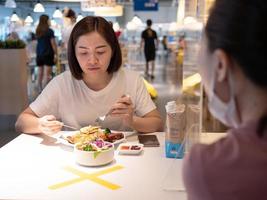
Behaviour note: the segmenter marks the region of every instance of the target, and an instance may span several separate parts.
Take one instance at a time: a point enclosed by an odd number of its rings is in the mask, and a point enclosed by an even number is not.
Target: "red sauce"
[[[121,146],[121,150],[129,150],[131,148],[128,146]]]
[[[131,150],[140,150],[142,148],[140,146],[134,145],[132,147],[131,145]]]

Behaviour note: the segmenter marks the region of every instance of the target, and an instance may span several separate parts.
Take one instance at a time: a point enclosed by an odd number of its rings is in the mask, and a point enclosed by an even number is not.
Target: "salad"
[[[95,141],[89,142],[78,143],[76,146],[77,149],[83,151],[87,151],[98,152],[103,151],[109,149],[113,147],[113,144],[109,142],[107,142],[102,139],[96,139]]]

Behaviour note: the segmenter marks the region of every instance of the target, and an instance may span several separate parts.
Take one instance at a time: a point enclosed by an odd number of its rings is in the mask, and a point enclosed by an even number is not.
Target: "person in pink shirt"
[[[228,136],[210,145],[196,144],[185,158],[183,165],[183,178],[189,200],[250,200],[267,199],[267,66],[266,62],[267,56],[267,0],[216,0],[212,9],[204,31],[201,49],[199,57],[200,74],[201,74],[205,90],[209,99],[209,110],[215,117],[229,127]]]

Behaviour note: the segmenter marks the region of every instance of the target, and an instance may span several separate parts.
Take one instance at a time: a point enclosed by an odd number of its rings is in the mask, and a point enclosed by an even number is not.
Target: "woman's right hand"
[[[43,133],[47,135],[52,135],[58,132],[62,129],[63,123],[59,121],[56,120],[55,116],[51,115],[46,115],[40,118],[39,119],[39,128],[41,131]]]

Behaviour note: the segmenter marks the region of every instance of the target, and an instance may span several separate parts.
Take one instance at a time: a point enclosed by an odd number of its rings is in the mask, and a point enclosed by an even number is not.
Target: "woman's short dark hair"
[[[267,0],[216,0],[211,12],[205,29],[208,45],[208,49],[212,52],[217,49],[222,49],[236,62],[247,77],[256,85],[266,90],[267,88],[267,66],[266,62],[267,54],[267,25],[266,21],[267,17]],[[259,134],[263,133],[264,128],[267,124],[267,116],[262,118],[259,127]]]
[[[80,66],[76,57],[75,51],[75,47],[80,36],[93,32],[96,32],[100,34],[106,41],[110,46],[112,50],[112,55],[109,66],[108,65],[107,71],[108,73],[112,73],[118,71],[121,66],[122,62],[122,59],[120,46],[116,36],[113,29],[110,25],[105,19],[101,17],[88,16],[86,17],[85,17],[76,24],[73,29],[70,36],[68,44],[68,57],[69,67],[72,74],[75,78],[79,80],[83,78],[82,74],[83,72]]]

